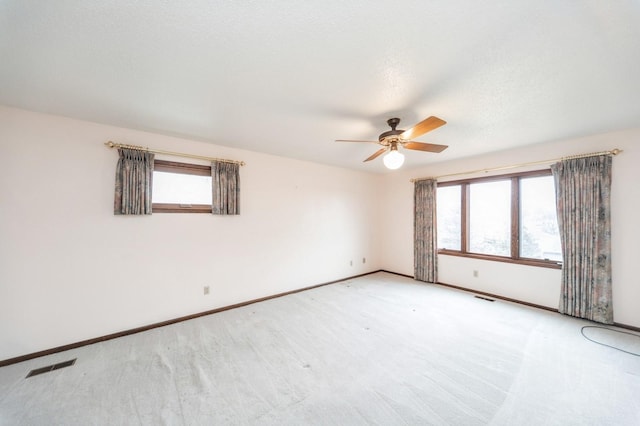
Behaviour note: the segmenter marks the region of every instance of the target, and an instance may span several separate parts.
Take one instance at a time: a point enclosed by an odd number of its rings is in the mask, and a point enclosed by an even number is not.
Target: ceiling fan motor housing
[[[379,135],[379,141],[381,142],[386,139],[390,137],[399,137],[403,132],[404,134],[404,130],[396,130],[397,125],[399,124],[400,120],[399,118],[391,118],[387,120],[388,125],[392,128],[392,130],[384,132],[383,133]]]

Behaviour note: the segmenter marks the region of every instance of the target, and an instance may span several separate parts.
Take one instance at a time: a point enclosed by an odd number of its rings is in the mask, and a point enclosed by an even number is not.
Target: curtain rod
[[[110,148],[119,148],[132,149],[155,153],[158,154],[163,154],[172,156],[176,156],[203,160],[214,161],[239,164],[241,166],[245,165],[245,161],[238,161],[211,157],[188,154],[182,153],[163,150],[151,149],[147,147],[132,145],[115,143],[111,141],[109,141],[104,144]]]
[[[409,182],[413,182],[430,179],[435,179],[463,175],[474,174],[476,173],[498,171],[529,166],[547,164],[565,160],[604,155],[618,155],[624,151],[617,148],[609,151],[605,151],[562,157],[554,159],[544,160],[517,164],[493,168],[481,169],[465,172],[460,172],[442,175],[434,177],[413,178]]]

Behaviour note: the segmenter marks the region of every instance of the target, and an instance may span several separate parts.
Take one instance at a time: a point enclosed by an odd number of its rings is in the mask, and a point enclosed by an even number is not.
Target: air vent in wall
[[[39,368],[30,371],[26,377],[27,378],[37,375],[45,373],[74,365],[76,358],[48,366]]]

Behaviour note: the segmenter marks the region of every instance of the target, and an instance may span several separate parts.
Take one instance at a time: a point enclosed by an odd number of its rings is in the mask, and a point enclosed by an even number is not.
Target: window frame
[[[162,160],[154,160],[154,171],[181,174],[185,174],[203,176],[211,176],[211,166]],[[212,213],[212,204],[190,204],[168,203],[152,203],[152,213]]]
[[[438,182],[438,188],[459,185],[461,189],[461,250],[443,249],[437,248],[438,254],[518,264],[556,269],[562,269],[562,261],[528,258],[520,256],[520,179],[547,176],[552,176],[551,169],[538,170],[490,176],[489,177],[471,178],[442,182]],[[470,211],[469,207],[470,195],[470,184],[480,183],[511,180],[511,205],[510,256],[501,256],[470,252],[469,247]]]

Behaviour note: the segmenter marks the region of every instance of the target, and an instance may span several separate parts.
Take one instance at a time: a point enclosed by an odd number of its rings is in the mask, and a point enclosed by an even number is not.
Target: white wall
[[[455,161],[435,164],[421,169],[407,170],[387,176],[383,184],[385,201],[382,205],[382,216],[393,219],[394,227],[384,227],[380,236],[382,249],[381,256],[383,269],[413,276],[413,185],[408,179],[413,178],[434,176],[555,158],[563,156],[621,148],[625,152],[613,158],[612,209],[612,253],[614,316],[615,322],[640,327],[640,283],[635,267],[637,248],[640,237],[640,229],[637,218],[640,207],[640,187],[637,183],[640,154],[637,142],[640,138],[640,129],[623,131],[576,139],[548,143]],[[441,255],[438,259],[439,265],[439,281],[471,289],[500,295],[519,300],[557,309],[560,289],[560,271],[551,269]],[[473,270],[478,270],[480,276],[473,278]]]
[[[377,188],[382,177],[373,175],[171,137],[0,107],[0,342],[1,360],[207,310],[380,269],[375,231],[378,221]],[[117,152],[102,145],[109,140],[189,153],[242,160],[248,164],[241,169],[241,216],[219,217],[207,214],[158,214],[142,217],[113,216],[113,190]],[[204,285],[211,286],[211,295],[203,296]]]
[[[0,107],[0,352],[0,360],[269,295],[381,269],[413,275],[413,186],[408,179],[545,159],[572,154],[619,148],[626,151],[614,159],[612,207],[613,268],[615,321],[640,327],[640,286],[634,266],[636,244],[640,237],[636,218],[640,203],[640,186],[636,184],[640,155],[635,142],[640,136],[640,129],[550,143],[379,176],[183,139]],[[156,214],[145,218],[112,215],[114,178],[117,153],[102,144],[108,140],[246,161],[248,166],[241,168],[242,193],[240,217],[220,217],[204,214]],[[560,272],[555,270],[448,256],[439,256],[440,281],[555,308],[558,300]],[[203,285],[211,286],[211,295],[203,296]],[[473,278],[472,270],[479,270],[479,278]]]

